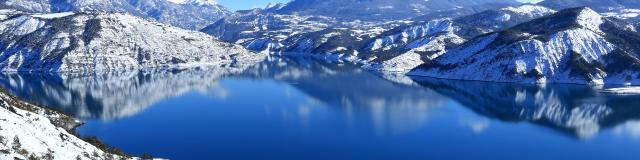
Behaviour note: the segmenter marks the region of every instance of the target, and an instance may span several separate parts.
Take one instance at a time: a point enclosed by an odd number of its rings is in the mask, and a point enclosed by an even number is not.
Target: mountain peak
[[[185,4],[189,4],[206,5],[218,5],[218,4],[217,0],[189,0],[185,1]]]
[[[532,33],[538,33],[554,31],[565,30],[569,28],[581,27],[595,32],[601,33],[600,27],[604,22],[603,18],[600,14],[593,10],[587,7],[580,7],[576,8],[572,8],[562,10],[552,15],[533,20],[529,22],[523,23],[511,29]]]
[[[511,6],[500,9],[504,11],[509,11],[517,13],[524,13],[531,14],[529,13],[547,12],[552,12],[553,10],[543,6],[532,4],[523,4],[525,5],[515,6]]]
[[[594,30],[594,31],[599,30],[599,26],[604,23],[603,18],[600,14],[593,10],[587,7],[578,8],[580,11],[576,19],[578,23],[579,24],[589,29]]]

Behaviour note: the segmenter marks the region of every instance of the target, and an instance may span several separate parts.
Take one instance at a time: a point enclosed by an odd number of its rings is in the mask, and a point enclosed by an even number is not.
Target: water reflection
[[[583,139],[591,138],[603,129],[615,128],[620,132],[624,131],[636,135],[639,123],[633,123],[640,120],[640,96],[624,96],[598,93],[598,89],[579,85],[548,85],[544,86],[481,82],[448,80],[419,77],[413,77],[418,83],[460,103],[464,106],[483,116],[509,122],[528,122],[547,127],[568,135]]]
[[[217,87],[217,80],[226,75],[242,72],[241,68],[215,68],[200,68],[181,70],[156,70],[121,72],[113,72],[93,75],[77,74],[56,74],[6,73],[0,75],[0,86],[19,97],[33,103],[51,107],[69,114],[81,119],[94,119],[111,120],[133,116],[160,100],[181,95],[192,90],[197,90],[223,99],[229,93]]]
[[[346,64],[338,65],[334,63],[313,60],[306,57],[289,57],[272,59],[248,69],[239,76],[255,79],[272,79],[289,83],[297,89],[327,106],[336,107],[344,111],[347,117],[352,117],[356,114],[367,113],[376,130],[380,132],[405,133],[423,127],[428,121],[430,114],[444,106],[443,97],[428,89],[417,88],[402,84],[395,84],[388,81],[355,66]]]
[[[226,79],[232,81],[236,79],[256,81],[269,80],[295,89],[288,95],[273,95],[272,99],[287,101],[287,99],[275,96],[292,96],[300,91],[307,100],[302,102],[293,102],[285,104],[295,107],[273,107],[264,109],[266,115],[276,111],[285,120],[291,116],[298,117],[301,123],[308,122],[314,116],[327,116],[326,113],[315,113],[318,108],[334,110],[341,114],[340,121],[353,128],[357,128],[364,124],[371,127],[377,134],[406,134],[425,128],[436,114],[450,111],[454,103],[461,105],[476,114],[457,117],[459,126],[468,128],[475,133],[481,133],[489,129],[493,119],[503,122],[527,122],[551,129],[568,136],[584,139],[592,138],[604,129],[610,129],[617,134],[640,138],[640,96],[621,96],[601,94],[589,87],[574,85],[554,85],[544,86],[445,80],[388,74],[374,75],[355,66],[346,64],[342,65],[314,60],[308,57],[270,57],[264,62],[253,66],[233,67],[213,67],[178,70],[152,70],[85,75],[73,74],[52,75],[32,74],[0,74],[0,86],[28,101],[52,107],[86,120],[112,121],[129,117],[134,117],[160,101],[177,97],[193,92],[221,101],[229,99],[242,99],[249,100],[256,97],[240,97],[247,95],[233,94],[238,90],[247,88],[220,85],[220,81]],[[276,92],[282,88],[270,90],[264,92]]]

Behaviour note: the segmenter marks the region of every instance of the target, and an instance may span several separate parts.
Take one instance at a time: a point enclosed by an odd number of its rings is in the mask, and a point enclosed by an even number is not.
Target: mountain
[[[640,8],[640,1],[634,0],[545,0],[537,4],[551,8],[556,9],[562,9],[578,7],[589,7],[599,12],[605,12],[622,9],[635,8]]]
[[[591,8],[600,13],[608,17],[614,17],[622,19],[627,20],[632,23],[636,23],[640,22],[640,1],[636,0],[546,0],[539,3],[538,4],[551,8],[556,9],[564,9],[568,8],[581,7],[585,6]]]
[[[21,11],[39,13],[52,13],[74,11],[97,11],[120,12],[126,12],[135,15],[140,15],[133,6],[129,5],[129,3],[124,0],[6,0],[2,2],[5,5],[16,9]]]
[[[339,0],[295,0],[285,4],[272,5],[267,8],[236,12],[233,16],[227,17],[201,30],[201,31],[219,38],[225,41],[240,44],[251,50],[287,54],[311,54],[315,56],[331,60],[362,61],[359,51],[370,39],[378,36],[387,30],[415,23],[419,21],[426,21],[431,20],[435,17],[457,17],[463,14],[472,14],[490,9],[494,9],[519,3],[512,1],[467,1],[433,0],[429,1],[419,0],[404,1],[394,0]]]
[[[212,23],[225,16],[232,14],[229,10],[216,3],[211,3],[196,1],[190,1],[178,4],[164,0],[5,0],[2,4],[25,12],[42,13],[75,12],[90,11],[113,12],[124,12],[133,15],[156,20],[160,22],[169,24],[187,29],[196,30],[200,29],[207,25]]]
[[[323,16],[309,16],[286,14],[277,14],[268,12],[269,9],[255,9],[250,11],[240,11],[233,15],[225,18],[205,28],[201,31],[214,36],[225,41],[240,44],[251,50],[257,51],[274,52],[305,53],[325,53],[340,49],[341,50],[348,48],[352,51],[358,48],[358,42],[372,37],[387,29],[390,29],[406,22],[402,21],[377,22],[361,21],[343,21],[336,18]],[[354,46],[349,47],[345,45]]]
[[[255,63],[262,60],[265,56],[252,53],[238,45],[225,43],[203,33],[186,30],[160,23],[148,21],[131,15],[119,13],[75,13],[69,12],[50,14],[36,14],[16,12],[0,12],[0,56],[0,69],[4,71],[32,71],[55,72],[88,72],[106,70],[118,70],[144,68],[171,67],[187,67],[197,65],[225,65],[241,63]]]
[[[513,0],[485,0],[481,1],[475,0],[294,0],[277,8],[273,12],[280,14],[286,14],[309,15],[334,17],[344,19],[355,19],[369,21],[384,21],[410,18],[422,15],[428,15],[448,10],[457,10],[457,12],[479,12],[484,10],[507,6],[521,4]]]
[[[233,13],[223,6],[216,3],[210,0],[192,0],[181,4],[177,4],[163,0],[128,0],[128,2],[144,15],[160,22],[169,24],[187,29],[196,30],[201,29],[225,16],[232,14]]]
[[[591,9],[582,7],[563,10],[555,14],[521,24],[503,31],[486,34],[469,41],[433,60],[420,66],[409,73],[410,75],[452,79],[507,82],[538,83],[567,83],[590,84],[638,84],[640,76],[640,45],[640,35],[632,25],[615,18],[604,17]]]
[[[541,6],[527,4],[519,6],[490,10],[454,19],[448,18],[442,19],[438,19],[406,25],[389,30],[368,41],[364,47],[359,50],[360,55],[365,59],[374,59],[365,67],[372,70],[386,72],[406,72],[427,61],[431,60],[443,54],[448,50],[456,47],[467,40],[480,35],[508,28],[527,21],[555,13],[555,11]]]

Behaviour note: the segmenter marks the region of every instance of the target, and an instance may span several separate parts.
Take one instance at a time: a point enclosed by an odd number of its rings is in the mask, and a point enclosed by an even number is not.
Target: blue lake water
[[[640,96],[627,96],[600,94],[595,87],[572,85],[551,85],[543,86],[446,80],[373,74],[349,65],[338,65],[316,61],[301,57],[287,58],[272,58],[267,62],[252,67],[206,68],[195,69],[143,71],[84,75],[5,74],[0,77],[0,86],[28,101],[63,111],[87,122],[77,130],[81,135],[96,136],[108,144],[135,155],[150,154],[156,157],[184,160],[193,159],[614,159],[640,159]]]

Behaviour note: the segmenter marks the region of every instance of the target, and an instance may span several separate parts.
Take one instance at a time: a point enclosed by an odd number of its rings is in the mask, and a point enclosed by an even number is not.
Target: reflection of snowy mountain
[[[340,66],[333,64],[325,63],[302,57],[296,57],[300,59],[293,60],[286,58],[281,58],[271,59],[271,61],[256,65],[245,71],[242,75],[243,77],[265,79],[274,79],[289,83],[294,87],[318,101],[331,106],[340,107],[339,109],[344,110],[346,114],[368,113],[375,125],[379,129],[390,129],[395,132],[403,132],[423,127],[426,123],[434,110],[441,108],[444,104],[443,97],[429,90],[390,82],[355,66],[345,65]]]
[[[461,81],[424,78],[416,78],[417,82],[422,85],[455,100],[479,114],[504,121],[528,122],[551,128],[581,138],[589,138],[595,136],[601,129],[613,128],[631,121],[640,119],[640,108],[636,105],[640,103],[640,96],[624,96],[602,95],[596,90],[585,86],[569,85],[546,86],[520,85],[471,81]]]
[[[217,88],[217,80],[226,75],[241,72],[242,68],[208,68],[206,69],[172,70],[164,71],[138,71],[91,75],[61,75],[11,74],[0,75],[0,84],[12,93],[31,102],[56,108],[83,119],[103,119],[107,120],[128,117],[142,111],[157,101],[176,96],[195,90],[215,96],[222,97],[226,96],[226,92]]]

